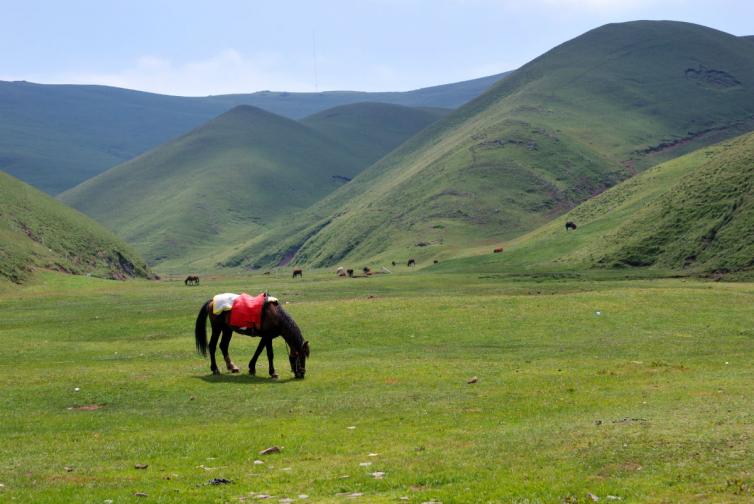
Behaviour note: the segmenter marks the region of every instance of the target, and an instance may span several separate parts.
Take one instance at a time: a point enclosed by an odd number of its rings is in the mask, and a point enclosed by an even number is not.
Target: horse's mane
[[[289,314],[280,305],[276,305],[276,309],[278,313],[281,330],[282,335],[289,335],[294,339],[289,343],[295,344],[297,349],[303,348],[304,340],[300,328]]]

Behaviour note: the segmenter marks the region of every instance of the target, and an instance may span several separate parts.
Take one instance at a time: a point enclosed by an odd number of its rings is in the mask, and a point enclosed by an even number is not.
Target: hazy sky
[[[309,91],[343,89],[368,90],[403,90],[468,79],[514,69],[556,45],[604,23],[641,19],[671,19],[699,23],[737,35],[754,34],[754,0],[333,0],[329,1],[179,0],[97,0],[0,0],[0,80],[25,80],[48,83],[97,83],[179,95],[199,95],[270,90]]]

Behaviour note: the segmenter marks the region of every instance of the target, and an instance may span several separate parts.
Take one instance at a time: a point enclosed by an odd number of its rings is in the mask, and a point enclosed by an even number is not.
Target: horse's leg
[[[249,375],[256,375],[255,369],[257,360],[263,349],[265,345],[265,339],[260,337],[260,341],[249,363]]]
[[[218,340],[220,336],[221,332],[220,327],[216,326],[216,324],[212,324],[212,334],[210,340],[209,345],[211,364],[211,370],[213,374],[220,374],[220,371],[216,363],[215,354]]]
[[[223,354],[224,359],[228,370],[233,373],[238,373],[240,370],[231,360],[228,353],[229,347],[233,332],[230,328],[224,328],[222,332],[222,338],[220,342],[220,348]]]
[[[269,370],[270,377],[273,379],[277,379],[279,377],[275,371],[273,361],[273,355],[272,338],[267,338],[266,341],[267,356],[268,360]]]

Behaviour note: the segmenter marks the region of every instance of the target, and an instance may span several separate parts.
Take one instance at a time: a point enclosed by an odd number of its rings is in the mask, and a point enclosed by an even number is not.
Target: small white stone
[[[367,467],[373,464],[370,462],[363,462],[358,465],[362,467]]]
[[[355,430],[356,428],[356,426],[348,426],[347,429],[350,430]]]
[[[264,462],[260,460],[254,460],[253,464],[256,465],[260,465],[264,464]]]
[[[370,453],[369,452],[368,457],[375,457],[379,455],[378,453]]]
[[[80,388],[79,387],[75,387],[74,390],[76,392],[80,391]]]
[[[298,497],[300,499],[308,499],[309,496],[306,494],[299,494]]]

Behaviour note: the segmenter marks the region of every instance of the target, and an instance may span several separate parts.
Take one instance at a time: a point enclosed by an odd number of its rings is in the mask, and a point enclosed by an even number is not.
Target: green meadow
[[[0,499],[5,502],[545,502],[749,502],[754,484],[754,406],[751,400],[754,284],[712,282],[688,279],[576,280],[554,276],[505,278],[492,274],[409,272],[402,268],[396,274],[344,280],[329,272],[306,272],[303,280],[291,281],[289,274],[203,278],[200,287],[185,287],[180,280],[119,282],[41,272],[25,286],[0,285],[1,326]],[[246,374],[210,376],[208,361],[194,353],[193,324],[201,303],[218,292],[268,290],[279,298],[313,345],[306,380],[292,380],[282,340],[275,343],[279,381],[266,379],[266,358],[261,356],[256,378]],[[244,368],[258,341],[236,334],[230,349],[236,363]],[[281,453],[260,456],[261,449],[280,446]],[[232,482],[213,486],[209,480],[222,478]]]

